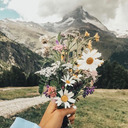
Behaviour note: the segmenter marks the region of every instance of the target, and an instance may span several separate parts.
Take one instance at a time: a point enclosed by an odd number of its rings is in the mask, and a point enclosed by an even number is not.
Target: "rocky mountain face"
[[[123,53],[128,53],[128,38],[117,38],[115,34],[107,29],[98,19],[93,16],[92,16],[81,7],[80,7],[64,16],[62,20],[60,22],[52,23],[39,24],[31,22],[27,22],[15,21],[6,20],[0,21],[0,31],[4,32],[0,34],[3,36],[1,38],[5,40],[4,43],[1,39],[0,45],[1,54],[0,60],[4,60],[0,63],[5,64],[5,68],[6,67],[8,66],[3,62],[5,62],[9,59],[9,55],[13,56],[16,64],[18,65],[25,66],[22,68],[30,68],[27,66],[29,64],[33,66],[36,64],[38,65],[37,62],[39,56],[35,58],[36,62],[30,58],[33,56],[37,56],[37,55],[33,53],[24,47],[25,46],[31,50],[39,53],[43,48],[42,44],[39,41],[39,37],[44,35],[44,34],[49,36],[51,37],[55,35],[60,31],[66,33],[76,30],[77,30],[82,34],[84,34],[86,30],[87,31],[93,36],[98,32],[100,36],[100,41],[96,43],[97,42],[93,42],[93,47],[98,49],[102,54],[104,60],[111,58],[111,60],[115,60],[119,62],[121,61],[122,64],[126,65],[128,61],[127,57],[125,56],[120,61],[120,52],[123,56],[125,54]],[[5,60],[1,59],[2,58],[2,54],[4,54]],[[7,37],[8,37],[12,40],[7,41]],[[11,48],[11,55],[9,51]],[[26,66],[25,64],[26,62],[28,64]],[[34,70],[34,66],[32,70],[33,72]],[[14,42],[19,42],[17,43],[12,43]],[[21,58],[18,56],[22,56]],[[4,33],[5,35],[2,34]],[[24,45],[19,45],[22,44]]]
[[[50,35],[50,36],[54,35],[54,33],[48,32],[40,25],[36,23],[32,22],[15,21],[11,21],[11,20],[6,19],[4,20],[0,20],[0,31],[4,33],[9,38],[14,41],[24,45],[26,47],[35,52],[39,47],[40,49],[41,43],[39,41],[39,37],[45,35]]]
[[[79,7],[73,11],[64,16],[62,20],[59,22],[54,23],[52,24],[50,23],[42,24],[45,29],[49,31],[57,32],[64,31],[70,28],[77,28],[77,29],[81,27],[89,26],[91,27],[95,26],[101,29],[101,30],[108,31],[108,30],[98,19],[93,16],[92,16],[87,12],[83,10],[83,7],[79,6],[81,7]]]
[[[84,11],[82,7],[78,7],[77,9],[71,12],[64,16],[62,20],[59,22],[58,22],[51,24],[52,23],[43,24],[43,26],[46,30],[56,32],[61,32],[59,31],[65,32],[67,33],[72,31],[77,30],[82,34],[84,34],[86,30],[87,31],[93,36],[98,32],[100,36],[100,41],[96,43],[94,41],[93,43],[93,47],[96,48],[102,53],[103,59],[108,60],[114,53],[114,56],[121,52],[128,51],[127,49],[128,47],[128,39],[118,38],[115,36],[117,35],[107,29],[98,19],[93,16],[91,16],[88,12]],[[127,59],[125,56],[124,61],[126,61]],[[120,59],[117,57],[118,58],[116,61]],[[124,63],[126,62],[122,62]]]
[[[32,72],[34,72],[40,69],[41,67],[40,61],[44,59],[43,58],[37,54],[32,52],[32,51],[22,45],[15,42],[9,39],[4,33],[0,32],[0,72],[2,72],[2,70],[8,70],[10,69],[12,65],[14,65],[22,69],[27,73]]]

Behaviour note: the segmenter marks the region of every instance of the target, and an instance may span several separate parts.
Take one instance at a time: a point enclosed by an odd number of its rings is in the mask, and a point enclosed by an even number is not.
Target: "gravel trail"
[[[50,99],[48,98],[46,98],[43,94],[42,98],[41,96],[30,98],[20,98],[12,100],[5,100],[0,102],[0,116],[2,116],[6,118],[10,116],[15,115],[15,114],[24,110],[33,106],[38,105],[44,103]]]

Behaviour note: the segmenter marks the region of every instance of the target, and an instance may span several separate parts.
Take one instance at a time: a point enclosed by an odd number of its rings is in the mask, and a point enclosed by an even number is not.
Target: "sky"
[[[0,0],[0,19],[4,19],[6,18],[15,20],[32,21],[38,23],[51,22],[55,22],[61,20],[64,15],[73,10],[79,6],[82,5],[84,9],[92,15],[99,19],[109,30],[113,30],[115,31],[119,30],[123,31],[128,30],[128,0],[82,0]]]

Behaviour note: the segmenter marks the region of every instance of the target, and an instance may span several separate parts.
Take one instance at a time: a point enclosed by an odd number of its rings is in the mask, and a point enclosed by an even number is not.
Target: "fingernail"
[[[77,109],[77,107],[75,106],[72,107],[75,109]]]
[[[70,117],[71,115],[72,114],[68,114],[67,117]]]

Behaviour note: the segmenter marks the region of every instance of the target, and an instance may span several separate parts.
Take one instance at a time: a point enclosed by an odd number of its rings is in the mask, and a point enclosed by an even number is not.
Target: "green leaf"
[[[60,43],[61,37],[61,32],[59,32],[58,36],[58,40]]]

